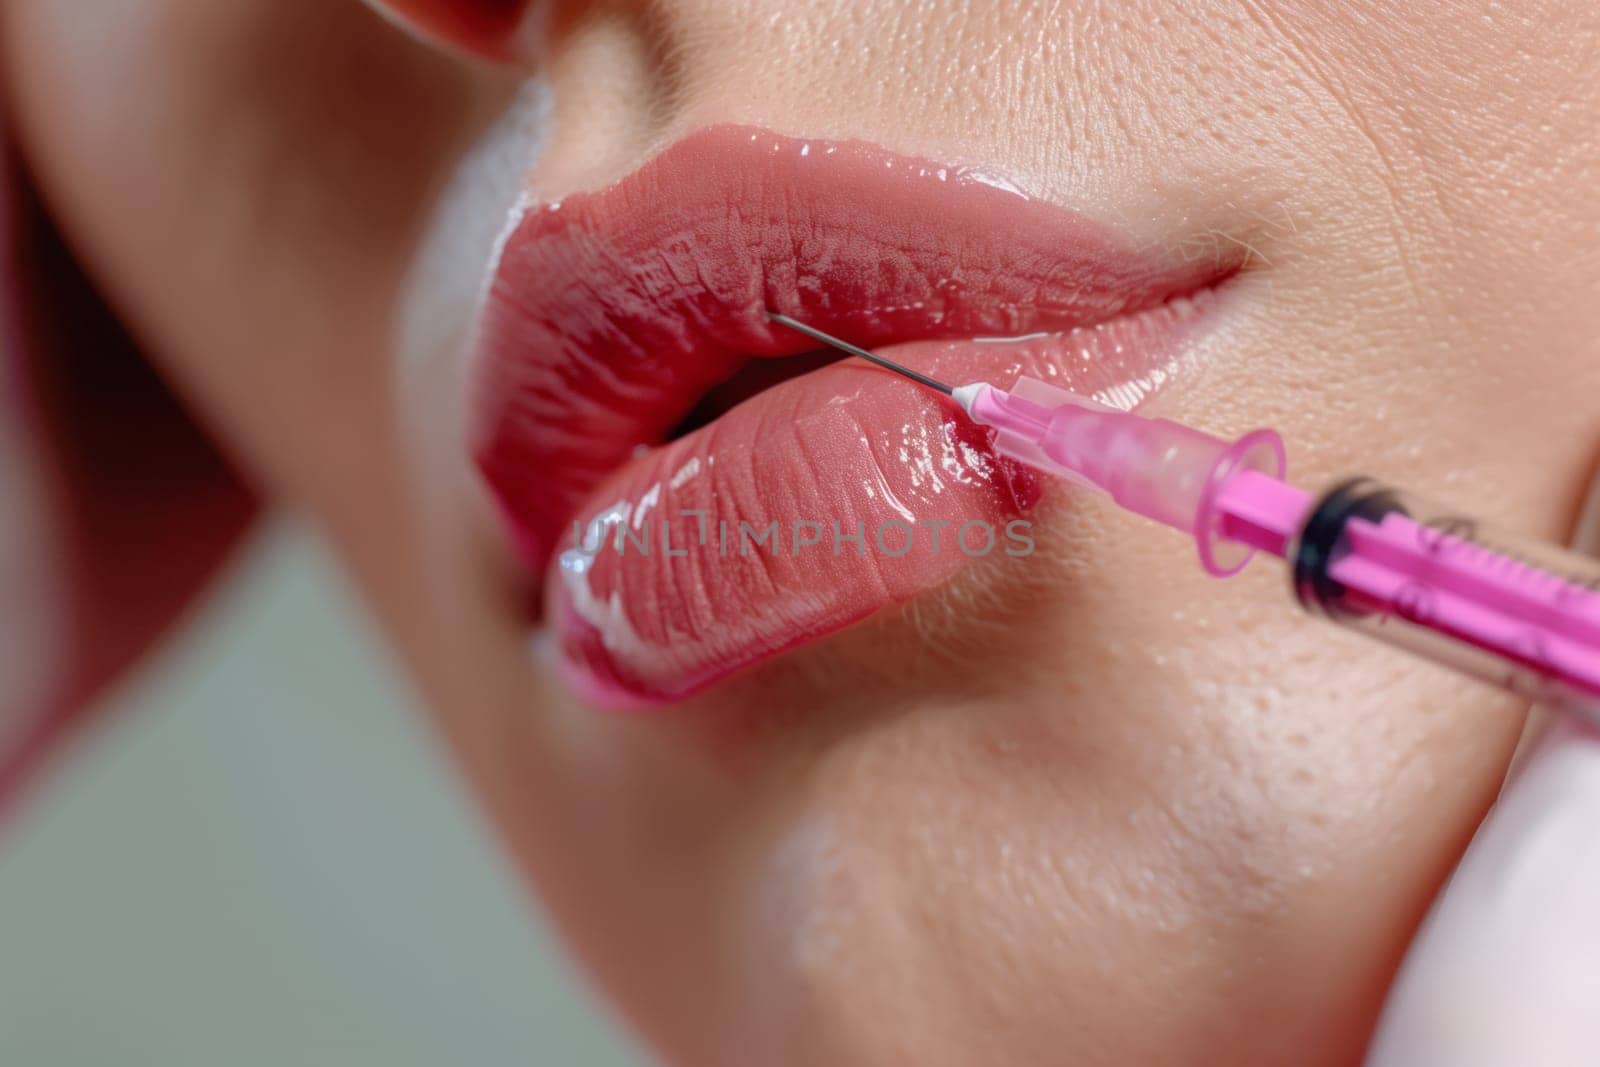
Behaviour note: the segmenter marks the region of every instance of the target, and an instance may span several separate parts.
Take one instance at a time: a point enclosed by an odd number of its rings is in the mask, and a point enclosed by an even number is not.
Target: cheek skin
[[[1372,972],[1388,967],[1414,916],[1397,908],[1392,888],[1419,879],[1419,862],[1445,863],[1462,841],[1440,836],[1440,810],[1486,804],[1494,779],[1483,772],[1483,737],[1505,736],[1517,720],[1505,707],[1486,707],[1473,689],[1394,658],[1352,673],[1373,654],[1359,639],[1293,616],[1277,574],[1244,577],[1238,590],[1191,588],[1185,572],[1157,569],[1172,549],[1116,527],[1130,558],[1087,570],[1065,584],[1044,633],[1099,631],[1054,649],[1028,646],[963,668],[992,687],[978,694],[918,676],[899,680],[902,707],[877,701],[819,746],[800,787],[777,802],[784,814],[754,822],[762,864],[738,869],[750,896],[740,926],[750,1020],[761,1020],[761,1046],[807,1048],[795,1062],[871,1062],[871,1049],[904,1048],[916,1063],[1041,1062],[1066,1043],[1085,1062],[1189,1062],[1179,1050],[1224,1045],[1243,1062],[1354,1061],[1383,988]],[[844,678],[836,660],[819,674]]]

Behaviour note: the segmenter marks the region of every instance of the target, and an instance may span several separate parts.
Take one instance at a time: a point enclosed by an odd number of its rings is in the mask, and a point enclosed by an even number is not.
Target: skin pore
[[[73,248],[167,381],[270,497],[314,515],[361,585],[513,855],[597,982],[664,1057],[687,1064],[1045,1062],[1183,1064],[1356,1063],[1405,942],[1496,789],[1521,726],[1521,710],[1496,696],[1297,616],[1270,566],[1215,587],[1165,534],[1086,502],[1048,520],[1028,593],[1001,598],[992,572],[973,567],[945,588],[655,715],[596,715],[528,647],[528,575],[509,550],[464,442],[465,344],[492,241],[523,188],[548,201],[614,183],[662,147],[713,123],[744,123],[994,169],[1172,259],[1244,249],[1217,325],[1195,340],[1193,370],[1158,400],[1159,413],[1225,433],[1271,424],[1289,439],[1300,485],[1362,470],[1464,505],[1506,526],[1561,540],[1590,470],[1600,388],[1600,9],[1579,0],[1506,6],[1464,2],[1367,18],[1336,4],[1100,4],[672,2],[554,5],[516,66],[492,66],[418,43],[352,0],[12,0],[0,13],[8,124]]]

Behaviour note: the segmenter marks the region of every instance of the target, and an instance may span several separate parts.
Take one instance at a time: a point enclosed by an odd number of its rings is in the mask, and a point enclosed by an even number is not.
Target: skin
[[[534,72],[549,91],[535,188],[550,199],[617,179],[658,146],[708,122],[737,121],[994,167],[1054,200],[1176,249],[1237,242],[1252,252],[1223,319],[1197,344],[1197,372],[1160,399],[1161,413],[1225,432],[1272,424],[1292,443],[1302,485],[1369,468],[1526,532],[1562,539],[1590,470],[1600,391],[1600,9],[1587,2],[1428,5],[1359,15],[1341,4],[1053,4],[678,2],[562,6],[514,67],[491,67],[414,42],[348,0],[11,0],[0,12],[5,99],[26,156],[81,256],[177,391],[270,496],[315,515],[367,594],[510,849],[596,980],[667,1060],[698,1064],[1061,1062],[1175,1064],[1357,1063],[1407,938],[1498,787],[1522,723],[1509,701],[1294,614],[1271,565],[1215,587],[1168,535],[1088,503],[1044,521],[1036,593],[996,611],[981,567],[934,594],[655,717],[600,716],[576,704],[527,646],[524,591],[464,450],[460,340],[484,263],[441,253],[441,230],[503,217],[509,199],[468,184],[440,224],[436,198]]]

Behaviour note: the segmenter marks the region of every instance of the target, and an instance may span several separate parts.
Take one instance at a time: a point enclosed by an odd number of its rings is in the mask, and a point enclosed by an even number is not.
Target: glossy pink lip
[[[795,354],[815,345],[767,320],[769,307],[861,344],[894,347],[897,358],[955,382],[1056,376],[1079,392],[1148,391],[1205,300],[1191,301],[1237,269],[1237,264],[1197,261],[1169,267],[1126,253],[1099,227],[977,171],[898,156],[863,142],[803,142],[746,127],[713,127],[682,140],[612,187],[529,210],[508,238],[480,330],[473,450],[524,556],[537,568],[556,554],[550,613],[569,674],[590,700],[610,705],[675,700],[759,660],[832,632],[942,583],[978,554],[1026,564],[1023,540],[1005,529],[1038,495],[1035,482],[993,458],[985,440],[936,395],[856,361],[834,364],[760,393],[708,425],[662,447],[660,442],[708,392],[754,358]],[[741,539],[742,523],[758,534],[778,523],[778,543]],[[1045,333],[1001,346],[972,338]]]

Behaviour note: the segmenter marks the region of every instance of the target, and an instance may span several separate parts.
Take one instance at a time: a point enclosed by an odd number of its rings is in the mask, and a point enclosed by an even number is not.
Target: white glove
[[[1365,1064],[1369,1067],[1590,1067],[1600,1064],[1600,732],[1567,716],[1550,724],[1542,736],[1528,739],[1511,776],[1411,946],[1387,1001]],[[1592,552],[1600,538],[1600,485],[1591,491],[1574,546]]]

